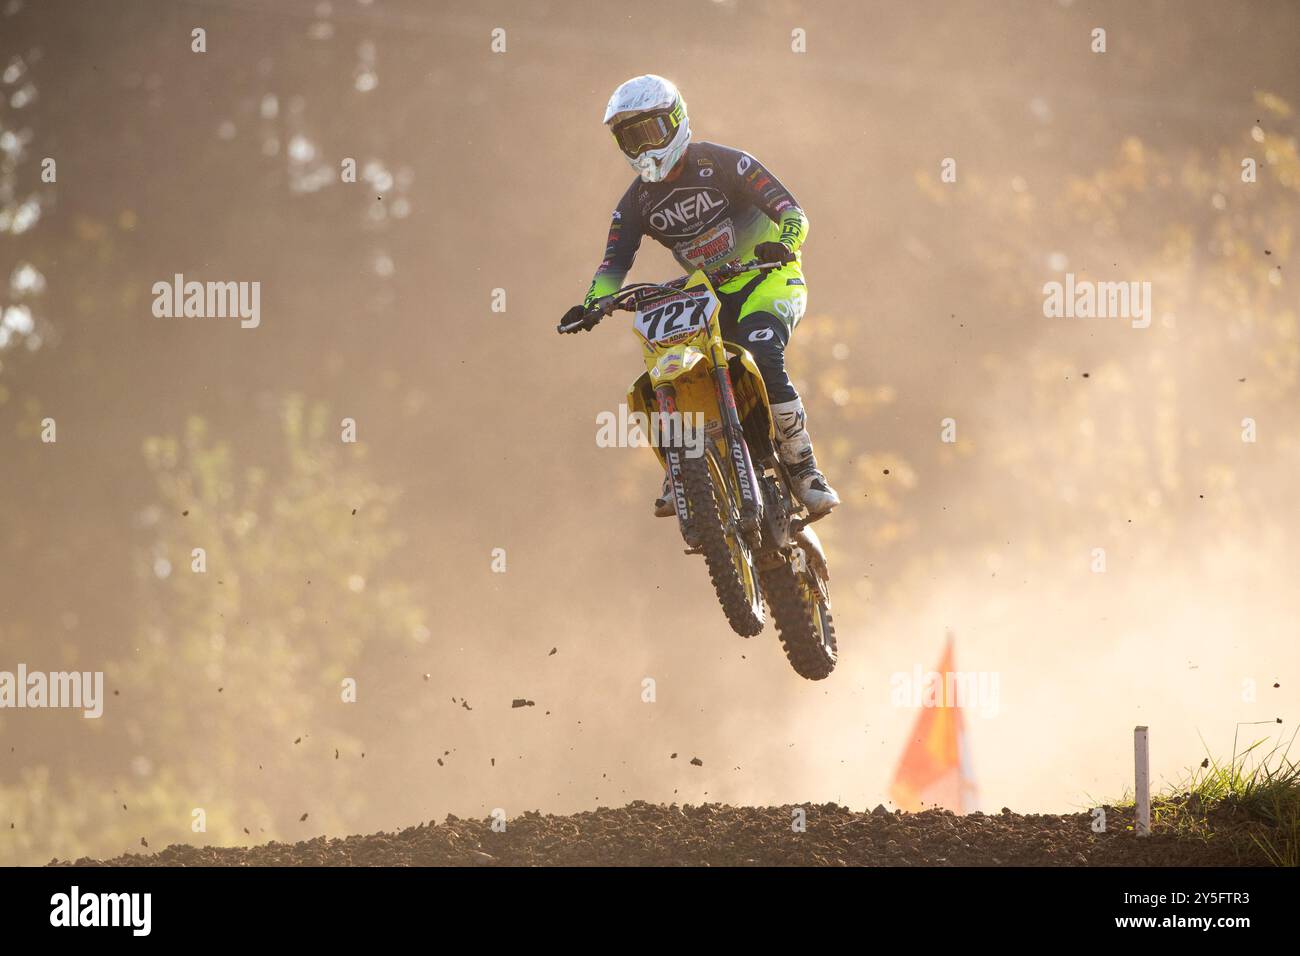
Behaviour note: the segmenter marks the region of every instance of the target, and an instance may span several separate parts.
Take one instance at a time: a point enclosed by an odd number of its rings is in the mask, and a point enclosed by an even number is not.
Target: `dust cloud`
[[[1132,726],[1150,725],[1154,778],[1168,782],[1239,741],[1288,739],[1300,685],[1295,490],[1300,343],[1295,296],[1300,29],[1290,4],[960,3],[346,3],[141,3],[124,10],[57,0],[0,19],[0,63],[22,60],[0,131],[28,137],[7,156],[5,210],[32,194],[43,205],[31,228],[0,230],[0,276],[30,264],[44,277],[40,294],[11,285],[0,306],[29,303],[38,343],[14,326],[0,351],[0,666],[105,671],[107,699],[98,722],[49,711],[0,711],[0,861],[29,863],[178,842],[229,845],[389,829],[451,814],[570,812],[631,802],[836,803],[868,809],[883,801],[916,712],[892,701],[893,676],[935,667],[951,631],[960,670],[997,676],[997,697],[965,716],[982,809],[1062,812],[1117,798],[1132,781]],[[810,305],[788,359],[822,463],[846,503],[818,527],[828,551],[841,663],[828,681],[808,684],[788,669],[771,628],[747,642],[728,631],[699,559],[685,557],[673,524],[650,517],[660,475],[648,450],[598,448],[596,415],[617,408],[640,368],[630,331],[615,319],[580,337],[553,332],[599,262],[611,210],[633,175],[599,121],[611,89],[642,71],[670,76],[687,97],[694,136],[751,151],[791,188],[812,222],[804,254]],[[152,317],[149,288],[179,272],[202,281],[260,281],[260,322]],[[1043,286],[1070,272],[1090,280],[1152,282],[1153,321],[1044,317]],[[632,278],[676,276],[667,251],[645,245]],[[38,181],[43,156],[58,158],[57,183]],[[11,97],[28,81],[39,95],[20,110]],[[207,27],[207,53],[190,51],[193,26]],[[1257,183],[1240,180],[1244,156],[1260,164]],[[57,443],[40,442],[44,417],[58,421]],[[194,547],[207,549],[207,572],[190,572]],[[357,443],[339,442],[343,418],[357,423]],[[345,158],[357,160],[358,182],[339,181]]]

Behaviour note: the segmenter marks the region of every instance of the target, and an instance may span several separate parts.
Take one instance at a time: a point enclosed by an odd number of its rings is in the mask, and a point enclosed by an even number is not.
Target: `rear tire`
[[[689,510],[690,537],[704,556],[709,575],[722,608],[733,630],[744,638],[760,634],[765,624],[762,589],[752,555],[736,524],[734,510],[722,470],[718,467],[716,458],[710,449],[697,458],[682,457],[681,474]],[[721,518],[722,513],[728,516],[727,522]]]
[[[809,578],[811,572],[796,572],[788,563],[764,573],[762,581],[785,654],[796,673],[809,680],[823,680],[831,674],[837,664],[837,650],[834,626],[830,610],[823,601],[819,590]]]

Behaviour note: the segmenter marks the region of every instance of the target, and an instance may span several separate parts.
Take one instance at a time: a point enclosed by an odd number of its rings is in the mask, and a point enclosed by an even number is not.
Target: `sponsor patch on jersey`
[[[744,175],[750,167],[753,161],[751,157],[742,153],[737,163],[737,174]]]
[[[735,235],[732,221],[728,218],[725,222],[715,227],[702,236],[678,245],[675,250],[680,257],[695,267],[710,265],[729,260],[733,257],[735,248]]]
[[[793,278],[788,278],[786,284],[789,286],[794,285],[802,286],[806,284],[802,278],[795,277]]]
[[[697,234],[710,222],[718,218],[729,204],[725,193],[715,187],[678,187],[672,190],[651,209],[647,217],[648,225],[663,236],[671,238],[688,238]]]

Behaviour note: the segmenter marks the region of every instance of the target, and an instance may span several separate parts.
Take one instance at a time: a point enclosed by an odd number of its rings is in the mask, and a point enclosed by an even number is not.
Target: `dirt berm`
[[[903,866],[911,865],[1114,866],[1264,865],[1268,862],[1250,835],[1257,825],[1229,814],[1209,819],[1199,832],[1155,830],[1151,836],[1138,839],[1129,827],[1130,812],[1107,807],[1107,832],[1094,833],[1090,814],[1048,815],[1011,813],[958,815],[936,810],[918,813],[860,812],[832,804],[802,807],[667,806],[636,802],[625,807],[558,816],[529,812],[507,820],[504,832],[493,832],[491,820],[448,817],[444,822],[423,824],[397,832],[238,847],[170,846],[154,854],[129,854],[105,861],[81,859],[75,865],[156,866],[587,866],[733,866],[758,865]],[[796,810],[804,810],[806,830],[795,832]]]

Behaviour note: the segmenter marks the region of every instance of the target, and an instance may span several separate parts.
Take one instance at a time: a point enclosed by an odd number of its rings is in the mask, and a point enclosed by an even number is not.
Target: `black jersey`
[[[742,151],[707,142],[690,143],[670,179],[653,183],[635,179],[613,213],[604,259],[597,270],[585,301],[588,307],[595,299],[617,291],[630,270],[643,237],[647,234],[671,250],[678,262],[689,271],[738,259],[752,259],[754,247],[764,241],[780,241],[796,252],[807,234],[808,220],[789,191],[755,159]]]

